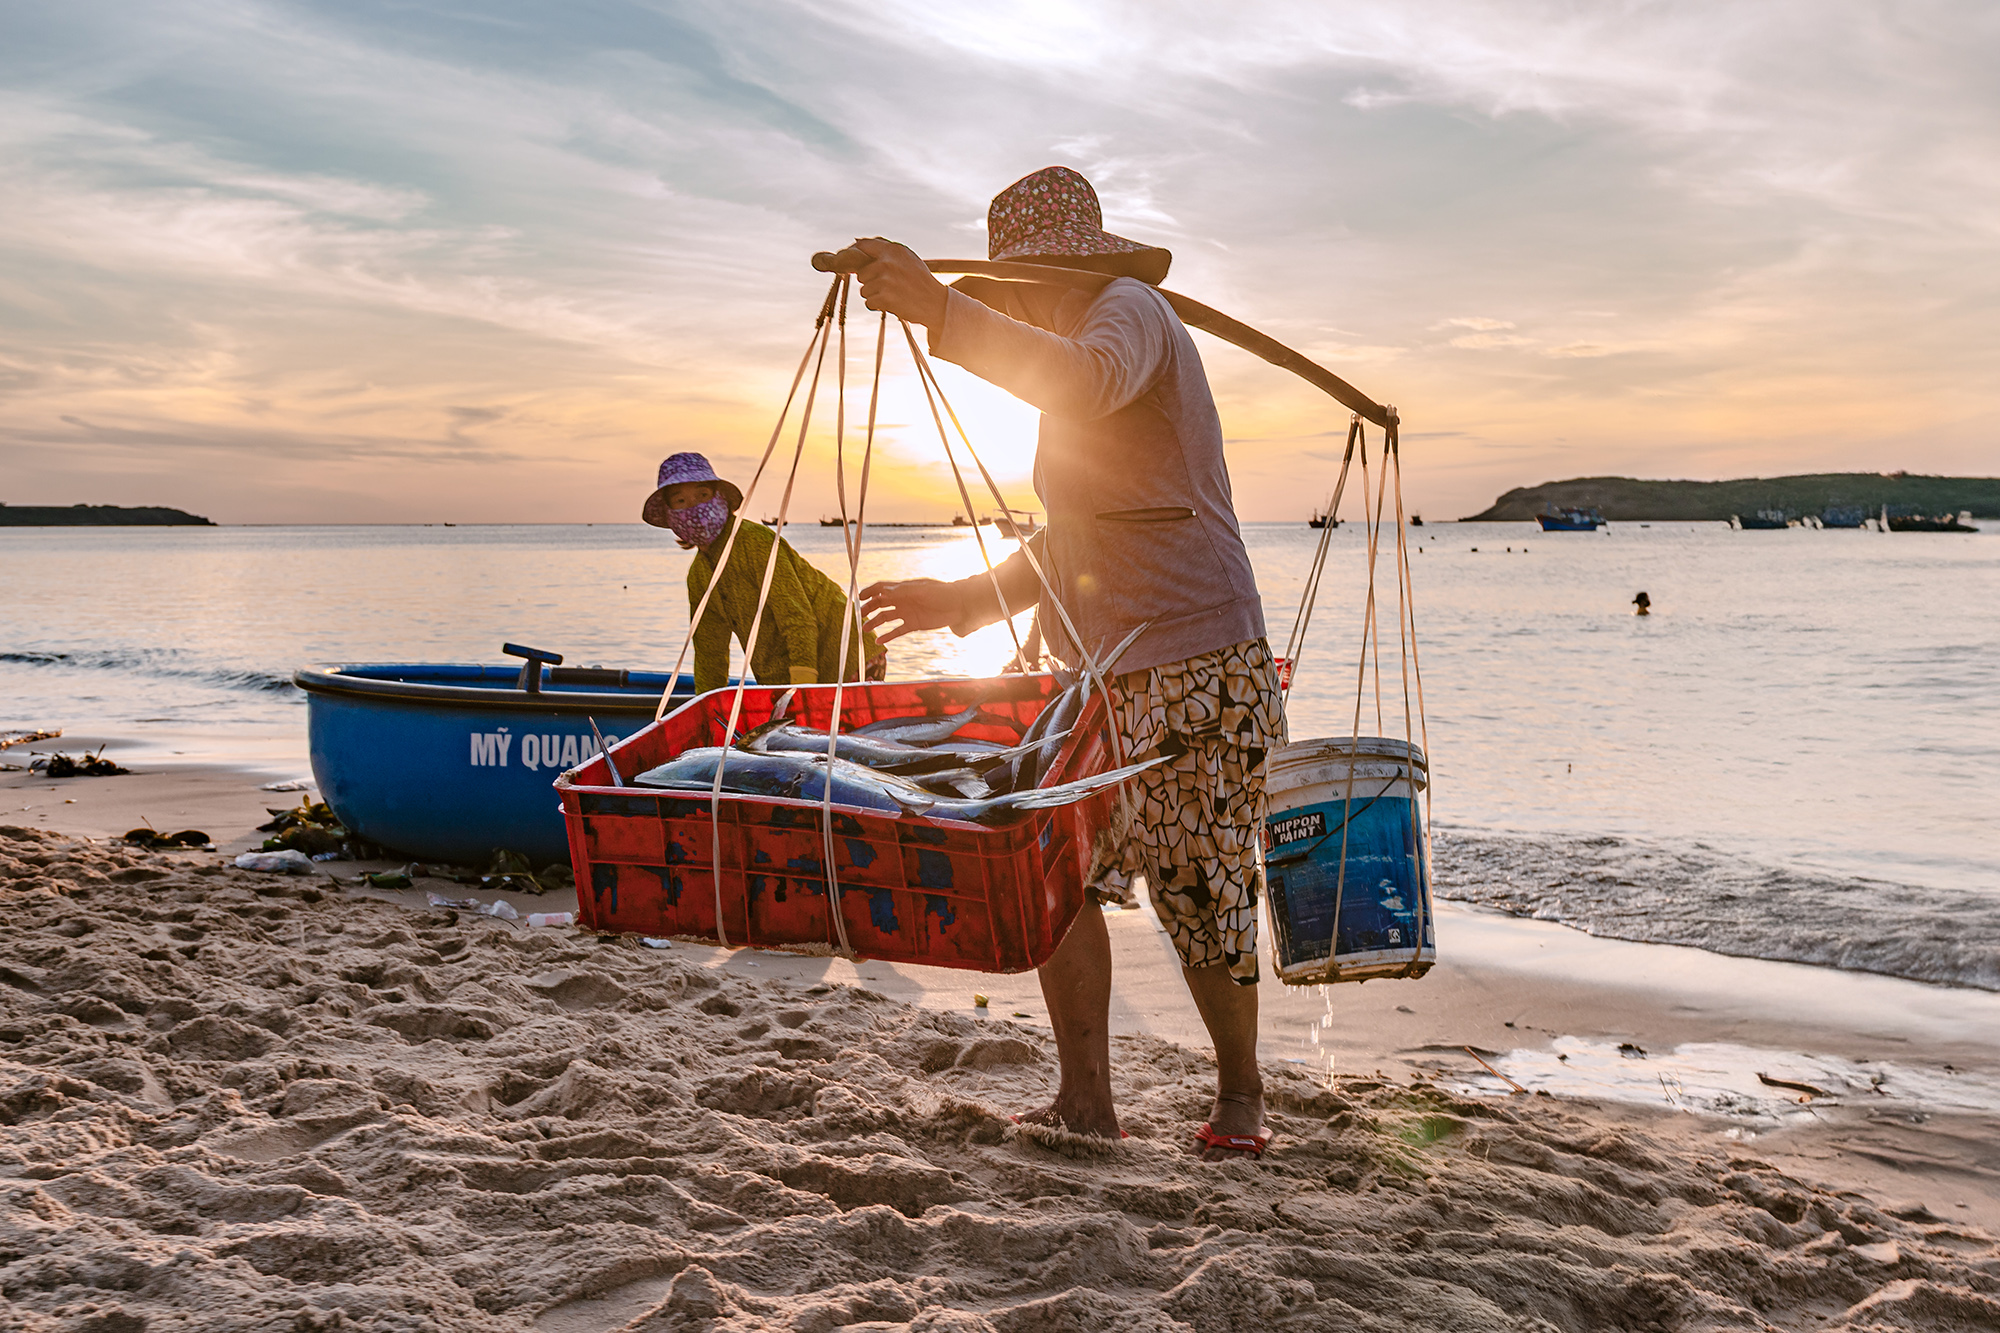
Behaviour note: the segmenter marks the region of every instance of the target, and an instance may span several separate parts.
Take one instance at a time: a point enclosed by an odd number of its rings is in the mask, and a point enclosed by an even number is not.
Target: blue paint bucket
[[[1304,740],[1271,753],[1265,770],[1268,805],[1264,836],[1268,907],[1279,974],[1286,984],[1302,985],[1390,976],[1420,977],[1436,958],[1428,858],[1418,801],[1429,780],[1426,759],[1420,748],[1391,738],[1341,738]]]

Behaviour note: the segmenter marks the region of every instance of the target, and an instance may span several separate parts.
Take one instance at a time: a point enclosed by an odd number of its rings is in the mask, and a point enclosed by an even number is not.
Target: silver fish
[[[995,794],[994,789],[970,768],[960,767],[917,776],[913,780],[927,791],[949,798],[984,799]]]
[[[1032,788],[1039,782],[1060,753],[1062,740],[1070,733],[1081,716],[1093,685],[1110,677],[1116,664],[1153,622],[1148,621],[1134,629],[1103,659],[1094,675],[1088,668],[1074,674],[1058,669],[1051,672],[1061,688],[1038,715],[1023,742],[1038,741],[1036,748],[1013,762],[1006,776],[1006,785],[1013,790]]]
[[[1047,731],[1052,715],[1050,707],[1045,704],[1023,735],[1021,740],[1025,744],[1037,742]],[[1056,698],[1063,692],[1058,690]]]
[[[995,742],[962,737],[952,737],[945,748],[956,752],[968,754],[1013,754],[1019,746],[1010,746]]]
[[[1086,702],[1087,684],[1081,681],[1058,697],[1047,710],[1053,714],[1050,727],[1032,750],[1020,759],[1019,785],[1029,787],[1036,785],[1060,752],[1062,739],[1070,733]]]
[[[934,717],[922,716],[881,719],[858,727],[844,729],[844,733],[920,746],[932,744],[951,738],[966,725],[983,718],[980,704],[974,704],[958,713]],[[989,714],[983,717],[988,724],[1006,721]]]
[[[737,748],[751,753],[767,753],[787,751],[826,753],[829,733],[802,727],[783,719],[777,719],[754,728],[736,742]],[[925,754],[922,749],[899,742],[842,732],[834,751],[838,758],[873,767],[908,759]]]
[[[690,791],[712,791],[718,763],[723,764],[723,791],[802,800],[824,800],[829,773],[823,753],[815,759],[802,754],[747,752],[734,748],[698,747],[635,777],[632,785]],[[926,811],[936,802],[936,796],[901,778],[880,774],[862,765],[835,758],[831,772],[834,801],[838,804],[897,813]]]
[[[971,768],[983,776],[1030,749],[1027,745],[1008,747],[988,747],[980,743],[955,740],[927,749],[926,755],[946,757],[953,765]],[[911,763],[891,764],[884,770],[910,775],[919,770]]]
[[[1022,747],[996,749],[967,748],[956,742],[920,747],[844,733],[835,741],[835,754],[839,758],[883,772],[910,776],[953,768],[968,767],[983,772],[1021,752]],[[738,743],[740,748],[753,753],[827,753],[828,733],[784,722],[773,722],[753,730]]]
[[[1002,823],[1005,817],[1020,812],[1053,808],[1083,800],[1100,791],[1120,784],[1165,760],[1156,758],[1071,781],[1057,786],[1004,793],[985,799],[964,801],[940,800],[924,813],[928,818],[955,819],[992,825]]]
[[[1064,695],[1060,690],[1037,715],[1024,735],[1020,752],[1008,762],[1003,770],[994,776],[998,778],[998,784],[1007,790],[1018,790],[1033,784],[1022,780],[1031,763],[1030,756],[1045,737],[1056,714],[1055,706]]]
[[[905,780],[835,758],[831,770],[834,800],[842,805],[994,825],[1018,813],[1074,803],[1120,783],[1162,761],[1157,759],[1097,774],[1058,786],[972,799],[941,798]],[[688,791],[712,790],[718,763],[723,763],[723,790],[807,801],[823,799],[829,772],[825,757],[788,752],[754,753],[706,747],[690,750],[675,759],[636,776],[633,785]]]

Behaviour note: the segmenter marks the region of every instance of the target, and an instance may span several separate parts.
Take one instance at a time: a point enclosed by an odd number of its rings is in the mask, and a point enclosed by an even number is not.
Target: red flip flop
[[[1208,1123],[1203,1123],[1198,1129],[1195,1136],[1203,1149],[1218,1148],[1249,1153],[1254,1158],[1260,1158],[1274,1135],[1269,1126],[1263,1126],[1253,1135],[1229,1135],[1216,1133]]]

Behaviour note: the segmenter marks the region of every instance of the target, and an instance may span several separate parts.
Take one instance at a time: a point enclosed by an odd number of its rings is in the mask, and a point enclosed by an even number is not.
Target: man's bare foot
[[[1263,1127],[1265,1107],[1261,1094],[1218,1093],[1212,1105],[1209,1126],[1214,1135],[1255,1137]],[[1214,1146],[1196,1149],[1203,1160],[1219,1161],[1258,1156],[1254,1152]]]
[[[1088,1110],[1069,1104],[1061,1096],[1047,1106],[1016,1116],[1018,1123],[1061,1129],[1070,1133],[1116,1140],[1123,1137],[1114,1108],[1108,1105]]]

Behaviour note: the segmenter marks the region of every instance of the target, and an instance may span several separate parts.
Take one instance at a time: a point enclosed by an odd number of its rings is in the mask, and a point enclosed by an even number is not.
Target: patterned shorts
[[[1117,722],[1131,761],[1161,756],[1169,759],[1122,787],[1118,814],[1094,846],[1094,887],[1100,902],[1137,906],[1132,880],[1142,873],[1150,886],[1154,907],[1184,964],[1190,967],[1226,966],[1238,984],[1253,985],[1258,980],[1257,905],[1262,878],[1259,838],[1266,752],[1285,743],[1285,723],[1274,658],[1261,637],[1180,662],[1120,676]]]

